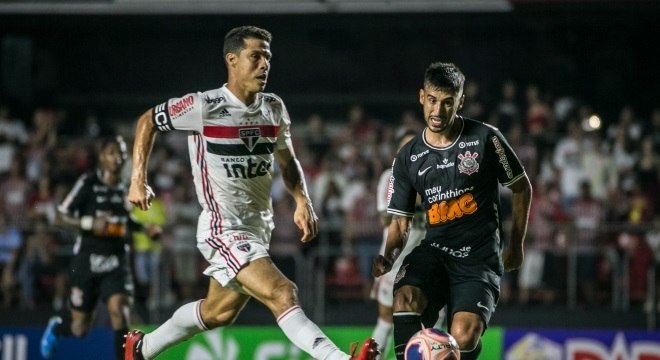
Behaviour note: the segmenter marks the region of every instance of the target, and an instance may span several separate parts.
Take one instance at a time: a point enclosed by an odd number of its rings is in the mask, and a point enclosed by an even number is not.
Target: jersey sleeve
[[[276,145],[276,149],[281,149],[292,148],[291,132],[290,129],[291,125],[291,121],[287,110],[283,102],[282,103],[280,99],[281,109],[281,113],[279,131],[277,138]]]
[[[511,185],[519,179],[525,176],[525,171],[522,164],[513,150],[500,131],[496,129],[493,129],[489,132],[487,146],[490,153],[494,154],[496,171],[498,180],[502,185],[507,186]]]
[[[205,110],[205,103],[200,93],[191,93],[179,98],[172,98],[154,107],[152,113],[152,121],[154,125],[159,131],[164,132],[174,130],[187,130],[201,132],[203,128],[203,118]]]
[[[401,150],[393,162],[392,169],[392,176],[390,180],[390,189],[388,193],[388,202],[387,213],[395,215],[409,217],[413,217],[415,212],[415,202],[417,194],[412,184],[408,175],[408,169]]]
[[[91,190],[87,184],[88,174],[83,174],[78,179],[70,191],[58,206],[58,212],[71,216],[81,216],[80,212],[82,208],[83,204],[85,204]]]
[[[376,198],[377,202],[377,209],[378,213],[387,212],[388,200],[390,189],[391,169],[388,169],[382,173],[378,181],[377,188],[377,194]]]

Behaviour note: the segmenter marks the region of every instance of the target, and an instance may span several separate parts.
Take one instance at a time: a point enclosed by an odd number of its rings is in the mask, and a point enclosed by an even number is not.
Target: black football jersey
[[[423,130],[399,151],[393,163],[393,175],[387,213],[403,216],[412,217],[415,212],[415,200],[417,193],[421,195],[426,218],[427,237],[424,241],[457,258],[469,258],[476,253],[485,255],[499,250],[501,243],[499,239],[500,221],[499,189],[498,183],[508,186],[526,175],[523,166],[501,133],[497,128],[472,119],[463,118],[463,124],[459,135],[451,145],[442,148],[434,147],[426,142]]]
[[[75,253],[83,252],[87,253],[92,252],[102,254],[120,254],[126,252],[125,246],[129,235],[129,226],[135,224],[130,220],[126,195],[127,185],[122,182],[114,187],[109,186],[102,182],[97,172],[88,172],[79,178],[69,193],[58,206],[58,211],[68,215],[80,218],[87,216],[97,217],[103,214],[108,214],[107,226],[101,231],[81,230],[74,249]]]

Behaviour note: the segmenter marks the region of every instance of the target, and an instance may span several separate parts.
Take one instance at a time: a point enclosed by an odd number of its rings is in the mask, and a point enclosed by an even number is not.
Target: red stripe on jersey
[[[215,126],[204,126],[203,132],[204,136],[214,138],[241,138],[240,130],[245,129],[253,129],[258,128],[260,131],[260,137],[276,137],[279,132],[279,126],[271,125],[238,126],[225,126],[217,125]]]

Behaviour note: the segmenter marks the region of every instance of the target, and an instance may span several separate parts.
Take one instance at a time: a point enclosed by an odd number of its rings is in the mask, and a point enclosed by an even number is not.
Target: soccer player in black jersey
[[[71,286],[69,301],[70,312],[62,316],[53,316],[50,320],[41,340],[40,349],[43,358],[50,358],[60,338],[64,336],[84,337],[92,324],[95,306],[99,299],[106,303],[114,336],[115,357],[123,360],[123,349],[124,335],[128,329],[129,309],[133,292],[133,284],[128,254],[130,231],[141,230],[154,236],[160,233],[160,228],[154,226],[144,229],[129,218],[129,204],[126,198],[127,185],[121,178],[122,168],[127,158],[126,144],[121,137],[109,137],[100,140],[98,150],[98,165],[96,169],[81,176],[58,207],[57,225],[78,232],[69,274]]]
[[[426,128],[401,149],[394,160],[388,212],[394,216],[389,226],[385,252],[374,259],[373,276],[379,276],[389,271],[405,243],[411,219],[415,211],[415,200],[418,193],[422,196],[426,217],[427,237],[404,259],[395,279],[394,290],[394,330],[395,352],[398,360],[404,360],[404,350],[409,338],[423,327],[430,327],[435,323],[439,309],[448,305],[448,330],[456,339],[461,349],[461,359],[466,360],[477,359],[481,349],[481,338],[495,309],[499,296],[500,281],[504,270],[511,271],[520,267],[523,260],[523,243],[526,231],[532,190],[530,182],[519,160],[499,130],[487,124],[457,115],[464,102],[463,88],[465,77],[455,64],[438,62],[430,65],[425,72],[423,88],[419,92],[419,100],[423,107]],[[501,220],[498,183],[513,190],[512,228],[507,245],[501,237]]]

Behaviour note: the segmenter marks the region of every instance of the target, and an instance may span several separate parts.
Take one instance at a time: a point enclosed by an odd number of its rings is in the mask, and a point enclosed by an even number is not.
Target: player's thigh
[[[447,297],[446,292],[448,289],[446,272],[442,258],[437,249],[427,245],[423,244],[414,249],[404,259],[394,280],[394,311],[412,311],[423,312],[427,305],[427,301],[433,301],[434,305],[439,310],[446,302]],[[424,296],[420,303],[420,293]],[[438,303],[437,307],[434,303]]]
[[[454,262],[449,264],[449,275],[452,280],[450,292],[450,297],[449,310],[452,315],[458,312],[468,312],[478,315],[487,327],[495,310],[499,297],[499,285],[501,280],[498,268],[497,253],[491,257],[480,263],[462,263]]]
[[[134,290],[134,285],[130,269],[127,262],[121,262],[120,266],[105,274],[96,277],[99,289],[99,295],[102,301],[106,303],[110,307],[109,299],[116,295],[124,295],[121,299],[128,300],[133,296]]]
[[[70,288],[69,301],[71,309],[83,313],[92,313],[99,298],[99,284],[98,279],[93,275],[89,269],[88,261],[85,256],[79,255],[73,259],[72,268],[77,270],[69,272]]]

